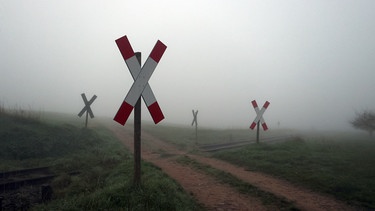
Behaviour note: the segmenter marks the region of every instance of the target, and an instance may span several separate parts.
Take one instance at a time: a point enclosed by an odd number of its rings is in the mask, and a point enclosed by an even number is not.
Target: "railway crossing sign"
[[[196,112],[193,110],[192,109],[193,119],[193,120],[191,125],[193,126],[195,122],[196,127],[198,125],[197,120],[198,109]]]
[[[143,67],[141,67],[141,53],[139,52],[135,53],[132,48],[127,36],[123,36],[115,41],[126,64],[131,74],[134,81],[130,89],[116,114],[114,120],[124,126],[125,124],[133,109],[134,109],[134,184],[140,184],[141,176],[141,98],[142,97],[155,123],[156,124],[165,118],[154,95],[148,82],[152,74],[164,53],[167,47],[159,39],[152,50]]]
[[[267,124],[265,122],[263,118],[263,115],[265,111],[268,107],[270,103],[267,100],[264,104],[261,110],[259,110],[258,106],[255,100],[253,100],[252,103],[253,106],[257,115],[250,127],[252,129],[254,129],[257,124],[258,124],[259,127],[259,122],[260,122],[262,126],[264,131],[268,130]]]
[[[84,93],[81,94],[83,100],[85,104],[85,107],[79,112],[78,116],[81,117],[86,111],[86,120],[85,127],[87,127],[88,117],[89,114],[90,116],[90,118],[94,118],[94,115],[90,107],[91,105],[97,97],[95,94],[89,101],[88,101]]]
[[[252,103],[253,106],[257,115],[250,127],[252,130],[257,126],[256,141],[256,143],[259,143],[259,126],[261,123],[264,131],[268,130],[268,128],[263,118],[263,115],[265,111],[268,107],[270,103],[267,100],[264,104],[262,108],[262,109],[259,110],[259,108],[255,100],[253,100]]]
[[[162,42],[158,40],[151,52],[145,63],[142,68],[138,61],[126,35],[116,40],[116,43],[134,80],[134,82],[115,116],[114,120],[124,126],[136,103],[140,96],[142,96],[151,115],[155,124],[156,124],[165,118],[159,106],[148,82],[152,74],[159,62],[167,47]]]
[[[198,141],[197,126],[198,128],[197,118],[198,110],[196,111],[192,110],[193,118],[192,125],[191,123],[192,127],[195,123],[195,125],[196,144]]]

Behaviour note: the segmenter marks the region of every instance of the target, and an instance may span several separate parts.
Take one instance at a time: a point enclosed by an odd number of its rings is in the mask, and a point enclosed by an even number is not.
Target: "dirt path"
[[[290,201],[294,202],[295,206],[302,210],[355,210],[344,203],[337,201],[332,197],[319,194],[304,188],[298,187],[290,183],[259,172],[247,171],[242,168],[223,161],[201,156],[189,154],[146,133],[142,131],[142,159],[152,163],[159,167],[171,177],[181,184],[184,189],[191,194],[202,204],[209,210],[274,210],[278,209],[274,207],[265,207],[258,198],[250,197],[239,192],[227,185],[219,182],[214,178],[188,167],[175,162],[172,155],[185,155],[199,162],[230,173],[234,176],[267,192],[270,192],[277,196],[285,198]],[[133,132],[123,127],[111,126],[110,128],[114,131],[118,138],[131,150],[133,150]],[[160,156],[167,154],[170,156]]]
[[[153,137],[143,133],[142,136],[142,140],[147,140],[148,143],[146,148],[146,144],[142,144],[142,159],[152,163],[161,168],[166,173],[180,184],[185,190],[187,192],[193,195],[198,201],[201,204],[208,210],[258,210],[260,211],[268,209],[258,199],[249,197],[239,193],[229,186],[218,182],[217,180],[200,172],[183,165],[176,163],[170,156],[166,157],[160,156],[160,153],[168,152],[168,154],[179,155],[185,154],[185,153],[176,149],[172,146],[158,140],[149,146],[149,140],[153,140]],[[119,139],[131,150],[133,150],[133,135],[132,131],[123,128],[115,127],[111,127],[111,128]]]

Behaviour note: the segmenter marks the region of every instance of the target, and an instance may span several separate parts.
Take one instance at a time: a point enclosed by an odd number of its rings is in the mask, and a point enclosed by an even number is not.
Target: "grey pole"
[[[259,129],[260,131],[259,127],[260,129],[259,123],[260,125],[260,119],[257,123],[257,130],[256,139],[256,143],[259,144]]]
[[[140,96],[137,102],[134,107],[134,184],[139,185],[141,182],[141,98]],[[140,65],[141,63],[141,53],[136,51],[135,55]]]
[[[88,122],[88,111],[86,111],[86,115],[85,128],[87,128]]]

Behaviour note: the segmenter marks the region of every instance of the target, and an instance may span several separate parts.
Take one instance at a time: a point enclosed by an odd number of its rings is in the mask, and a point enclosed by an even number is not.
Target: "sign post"
[[[192,125],[191,123],[192,127],[195,123],[195,133],[196,145],[198,142],[197,126],[198,127],[197,119],[198,109],[195,113],[194,110],[192,110],[193,118]]]
[[[252,123],[250,127],[252,130],[257,126],[257,132],[256,139],[256,143],[259,143],[259,125],[261,124],[263,128],[264,131],[268,130],[267,124],[265,122],[263,118],[263,115],[265,111],[268,107],[270,103],[267,100],[260,111],[258,107],[258,106],[255,100],[254,101],[253,99],[252,104],[257,115],[253,122]]]
[[[140,184],[141,172],[141,97],[139,97],[135,105],[134,110],[134,183],[136,184]],[[141,54],[142,53],[139,52],[135,53],[137,59],[140,65],[141,65]]]
[[[141,95],[156,125],[158,123],[165,118],[148,83],[151,76],[167,47],[162,42],[158,40],[142,68],[141,65],[141,53],[134,53],[134,52],[126,35],[116,40],[116,43],[125,62],[133,78],[134,82],[121,105],[114,118],[115,121],[124,126],[134,107],[134,182],[136,184],[140,184],[141,180],[141,106]]]
[[[90,107],[90,106],[94,101],[97,97],[95,94],[93,97],[89,100],[91,101],[87,101],[87,99],[84,93],[81,94],[83,100],[85,104],[85,107],[79,112],[78,116],[81,117],[85,111],[86,113],[86,117],[85,126],[87,129],[88,119],[88,115],[90,115],[90,118],[94,118],[93,112],[92,111]]]

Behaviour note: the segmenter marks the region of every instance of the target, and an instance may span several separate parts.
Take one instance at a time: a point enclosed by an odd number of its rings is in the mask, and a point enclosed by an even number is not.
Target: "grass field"
[[[158,168],[148,163],[142,163],[142,185],[133,185],[133,161],[132,156],[114,136],[111,132],[102,127],[86,129],[81,127],[77,127],[77,121],[73,119],[73,124],[69,124],[69,118],[65,117],[63,121],[50,118],[46,121],[41,121],[45,117],[38,118],[20,113],[8,112],[0,108],[0,171],[4,171],[45,166],[52,166],[54,172],[60,175],[51,182],[53,190],[53,200],[48,203],[34,206],[32,210],[202,210],[201,206],[197,204],[191,196],[183,191],[180,185],[166,175]],[[80,171],[80,174],[72,176],[66,173],[72,171]]]
[[[279,177],[319,192],[330,194],[342,200],[354,205],[375,210],[375,139],[367,136],[367,134],[355,133],[335,133],[331,132],[319,133],[320,132],[308,133],[305,132],[297,137],[289,139],[284,142],[268,144],[264,143],[254,144],[239,148],[217,152],[209,155],[244,167],[249,170],[260,171]],[[195,145],[195,132],[193,128],[165,127],[166,128],[159,127],[157,131],[154,126],[150,126],[147,131],[159,137],[186,149],[193,149]],[[207,144],[227,142],[235,140],[248,138],[251,141],[251,136],[255,135],[254,132],[247,130],[223,130],[201,129],[199,132],[199,144]],[[293,131],[271,131],[262,136],[269,136],[284,135]]]
[[[148,124],[145,124],[142,129],[160,138],[181,148],[186,150],[193,149],[198,145],[225,143],[239,141],[255,141],[256,137],[256,133],[255,130],[239,129],[221,129],[223,130],[206,128],[198,129],[198,141],[196,141],[195,136],[195,127],[189,127],[173,126],[169,125],[165,126]],[[293,134],[294,130],[273,130],[266,133],[260,133],[260,138],[265,138],[283,135],[288,135]]]

